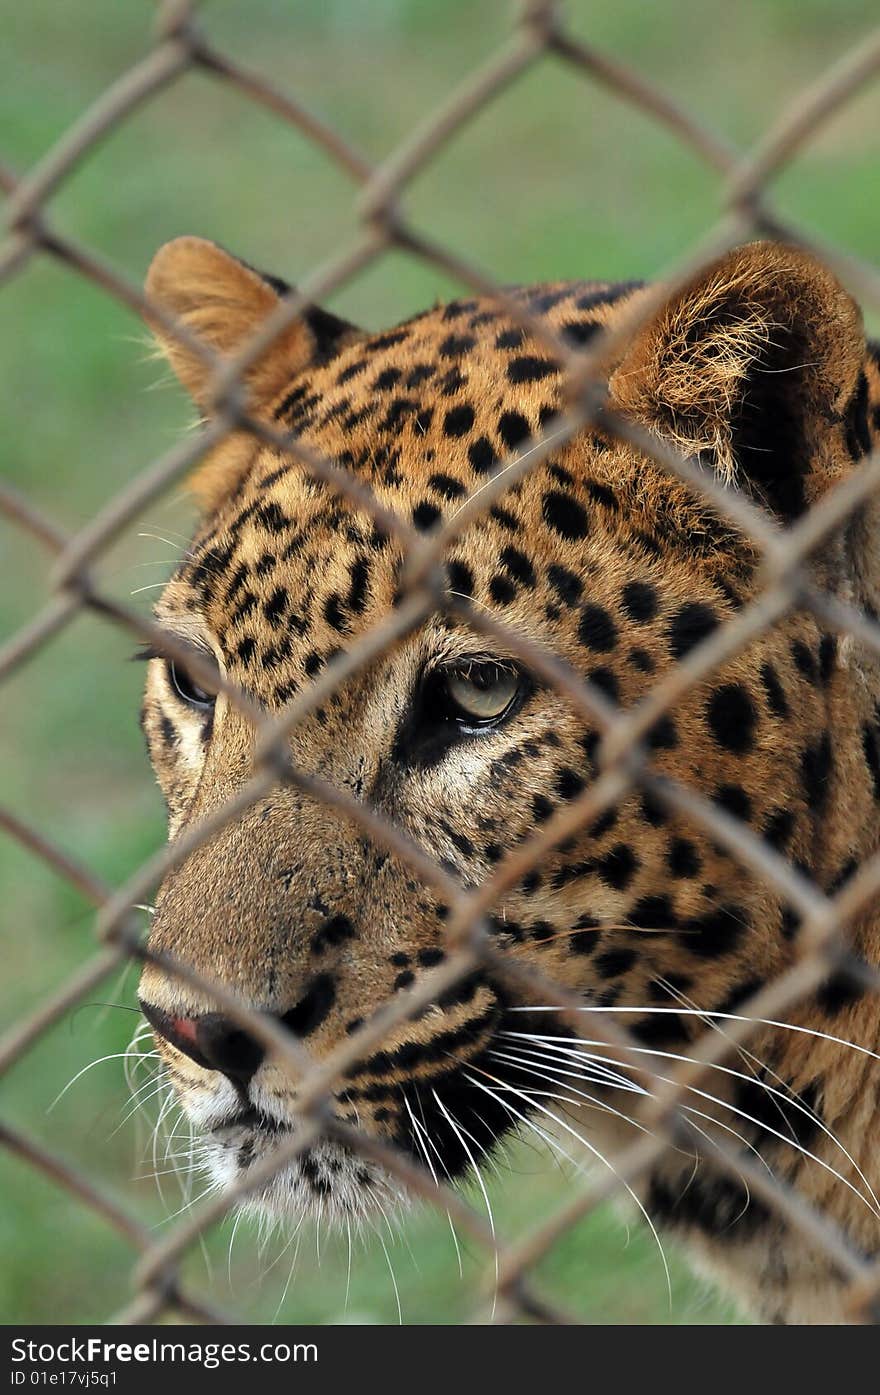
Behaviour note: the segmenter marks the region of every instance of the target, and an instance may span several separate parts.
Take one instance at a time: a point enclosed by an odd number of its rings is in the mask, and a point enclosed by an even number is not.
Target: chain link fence
[[[153,49],[91,106],[25,176],[2,168],[8,238],[0,253],[0,277],[8,282],[37,257],[53,258],[199,354],[213,372],[213,410],[206,425],[145,468],[80,531],[70,535],[9,486],[0,483],[0,509],[13,526],[32,537],[52,565],[52,599],[0,649],[2,681],[88,609],[186,666],[198,683],[220,693],[260,728],[257,759],[248,785],[219,812],[155,855],[120,888],[109,887],[9,809],[0,808],[0,826],[97,906],[95,955],[0,1040],[0,1072],[5,1072],[118,965],[152,958],[178,978],[200,989],[265,1047],[296,1081],[300,1127],[235,1185],[200,1204],[159,1238],[78,1169],[22,1131],[0,1123],[0,1141],[112,1225],[133,1246],[135,1297],[115,1321],[152,1322],[174,1312],[195,1321],[230,1321],[179,1277],[182,1258],[235,1204],[323,1135],[377,1163],[408,1190],[446,1213],[485,1253],[499,1319],[567,1320],[541,1297],[532,1271],[576,1220],[646,1174],[665,1151],[693,1137],[682,1099],[763,1020],[778,1019],[812,992],[843,959],[876,992],[880,978],[847,956],[846,928],[880,894],[880,854],[867,861],[831,896],[724,809],[652,768],[646,737],[656,722],[700,682],[796,606],[880,655],[880,627],[874,618],[815,587],[806,560],[880,488],[880,456],[868,456],[795,525],[782,532],[763,511],[606,406],[599,363],[711,258],[756,234],[808,246],[836,271],[866,306],[880,308],[880,274],[834,246],[820,246],[776,215],[770,198],[773,179],[880,70],[880,30],[871,34],[797,98],[753,150],[744,155],[717,138],[642,77],[574,36],[556,0],[529,0],[513,18],[509,39],[382,162],[373,165],[295,98],[213,47],[188,0],[160,5]],[[344,1123],[333,1114],[331,1094],[343,1075],[412,1014],[480,968],[521,994],[538,994],[580,1036],[578,997],[493,945],[486,918],[499,899],[548,853],[637,787],[695,823],[802,918],[789,969],[756,991],[722,1035],[709,1029],[654,1094],[641,1119],[650,1128],[612,1159],[613,1168],[588,1186],[573,1183],[569,1200],[549,1220],[519,1236],[498,1237],[461,1196],[393,1147]],[[353,475],[311,451],[298,438],[247,413],[241,375],[309,303],[327,297],[393,249],[402,249],[495,302],[537,339],[565,370],[568,407],[547,438],[534,438],[440,527],[425,536],[381,505]],[[654,296],[583,352],[574,349],[482,270],[411,223],[404,203],[409,185],[458,132],[527,71],[550,58],[660,122],[717,174],[721,214],[697,247],[687,249]],[[602,430],[650,455],[750,540],[763,562],[761,591],[730,622],[704,640],[625,712],[602,698],[553,653],[447,591],[442,561],[450,544],[564,440],[600,421]],[[234,360],[221,361],[89,248],[53,228],[52,197],[104,137],[193,68],[231,86],[304,135],[353,182],[360,232],[281,304]],[[366,512],[405,550],[404,596],[396,609],[339,655],[274,719],[169,634],[102,590],[100,563],[110,545],[214,445],[242,430],[294,457],[331,490]],[[282,1025],[248,1010],[228,989],[145,947],[136,907],[195,847],[241,815],[279,783],[292,785],[335,810],[449,904],[444,962],[386,1005],[319,1063]],[[290,762],[290,732],[355,673],[439,611],[457,616],[496,641],[601,730],[600,776],[502,861],[482,885],[470,889],[372,808]],[[829,1259],[845,1280],[854,1321],[878,1316],[880,1268],[856,1249],[830,1219],[744,1154],[715,1138],[700,1150],[707,1166],[738,1179]],[[601,1018],[590,1022],[590,1035],[624,1052],[636,1042]]]

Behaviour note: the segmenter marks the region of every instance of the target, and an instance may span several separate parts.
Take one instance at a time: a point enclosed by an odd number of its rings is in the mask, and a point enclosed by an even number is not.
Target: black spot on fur
[[[669,643],[671,652],[674,658],[681,659],[693,648],[715,630],[718,624],[717,615],[711,607],[701,602],[690,602],[681,607],[672,618],[669,627]]]
[[[585,780],[569,767],[564,767],[559,771],[556,782],[556,789],[561,799],[568,800],[573,799],[585,789]]]
[[[821,637],[819,648],[819,665],[820,679],[823,685],[827,685],[833,675],[837,652],[837,640],[835,635],[826,634]]]
[[[575,932],[567,937],[568,948],[574,953],[580,956],[587,956],[592,954],[599,946],[601,939],[598,929],[600,922],[587,914],[578,917],[573,928]]]
[[[450,501],[464,496],[467,492],[465,486],[458,480],[446,474],[439,473],[431,476],[428,482],[441,496]]]
[[[450,590],[460,595],[472,597],[474,592],[474,577],[469,567],[463,562],[455,558],[446,562],[446,567]]]
[[[257,509],[255,515],[256,521],[270,533],[279,534],[293,526],[292,522],[276,503],[271,501]]]
[[[609,668],[599,667],[590,671],[587,676],[590,684],[597,688],[612,701],[617,702],[619,698],[619,683],[617,677]]]
[[[543,794],[536,794],[532,800],[532,804],[533,812],[536,822],[541,823],[546,822],[554,812],[555,806],[553,802]]]
[[[683,924],[681,934],[682,945],[689,952],[703,958],[712,958],[728,953],[739,945],[746,931],[742,909],[734,905],[724,905],[710,910],[702,916],[693,918]]]
[[[306,992],[294,1008],[284,1014],[281,1020],[288,1029],[297,1036],[304,1037],[314,1032],[327,1018],[336,1000],[336,992],[333,978],[328,974],[319,974],[311,983]]]
[[[239,644],[235,652],[237,660],[244,666],[247,667],[252,659],[256,649],[256,643],[252,636],[246,636]]]
[[[548,567],[547,574],[548,580],[563,603],[571,607],[575,606],[580,600],[582,593],[582,585],[578,577],[570,570],[560,565],[552,564]]]
[[[647,1047],[661,1049],[687,1043],[690,1039],[690,1033],[685,1020],[676,1012],[665,1012],[652,1014],[643,1020],[630,1025],[629,1029],[632,1035]]]
[[[490,511],[491,517],[501,524],[506,530],[512,533],[518,533],[520,530],[520,524],[514,515],[508,510],[498,505],[493,505]]]
[[[343,609],[342,599],[338,593],[333,592],[326,598],[323,611],[325,619],[328,625],[338,632],[344,632],[348,627],[348,622]]]
[[[406,379],[406,387],[410,389],[417,387],[432,377],[436,370],[433,364],[424,362],[415,364],[410,370]]]
[[[744,754],[753,747],[757,714],[751,696],[741,684],[730,683],[719,686],[710,696],[706,709],[707,720],[714,738],[724,748],[738,754]]]
[[[771,811],[767,816],[761,830],[761,835],[767,843],[777,851],[784,852],[790,841],[795,825],[795,816],[790,809],[780,808]]]
[[[582,483],[593,501],[614,512],[618,510],[618,501],[613,491],[607,486],[595,480],[585,479]]]
[[[647,651],[641,648],[631,650],[628,656],[628,662],[636,669],[640,672],[647,673],[653,672],[655,667],[653,659]]]
[[[805,748],[801,760],[801,780],[807,804],[813,813],[821,814],[826,805],[833,762],[830,736],[826,730],[815,744]]]
[[[545,493],[542,500],[542,511],[545,522],[550,528],[566,540],[575,541],[586,537],[589,530],[588,518],[583,506],[569,495],[553,490]]]
[[[645,791],[641,797],[641,809],[643,818],[652,826],[657,827],[663,826],[669,822],[669,815],[665,807],[652,791]]]
[[[627,912],[627,922],[636,928],[656,930],[670,929],[677,925],[678,920],[669,896],[663,893],[641,897]]]
[[[524,341],[525,336],[522,328],[508,328],[499,333],[495,341],[496,347],[500,349],[515,349],[521,347]]]
[[[514,547],[508,546],[503,549],[500,555],[501,564],[518,584],[532,589],[535,584],[535,575],[531,563],[523,553]]]
[[[498,432],[507,450],[512,452],[525,440],[531,436],[531,429],[528,422],[521,414],[514,412],[505,412],[499,417],[498,426]]]
[[[862,743],[865,760],[872,779],[874,798],[880,802],[880,737],[876,722],[863,725],[862,731]]]
[[[627,844],[618,843],[596,862],[596,869],[603,881],[615,890],[624,890],[630,885],[639,866],[639,860]]]
[[[401,377],[401,369],[394,367],[387,367],[378,374],[373,383],[373,388],[381,392],[386,390],[393,386]]]
[[[562,334],[566,341],[578,347],[582,347],[591,341],[601,328],[600,322],[593,320],[584,319],[570,321],[562,325]]]
[[[501,575],[494,575],[489,582],[489,591],[492,598],[497,604],[506,605],[514,600],[517,593],[517,588],[509,578]]]
[[[789,714],[789,706],[776,670],[770,662],[765,662],[761,668],[761,677],[770,710],[773,714],[781,719],[787,718]]]
[[[688,838],[678,837],[671,841],[667,857],[667,861],[671,874],[677,878],[693,878],[699,874],[702,864],[699,854],[695,846]]]
[[[444,434],[450,438],[459,438],[467,434],[471,429],[474,423],[474,410],[469,404],[461,404],[447,411],[444,420]]]
[[[613,620],[607,610],[596,604],[586,604],[581,611],[578,632],[580,643],[596,652],[608,652],[614,649],[617,642],[617,630]]]
[[[576,304],[579,309],[588,310],[604,305],[614,304],[634,290],[640,288],[644,283],[637,281],[630,281],[601,286],[585,293],[578,297]]]
[[[734,817],[747,823],[751,815],[751,801],[747,793],[741,786],[734,784],[724,784],[717,789],[714,796],[715,802]]]
[[[178,738],[178,734],[176,729],[165,713],[161,714],[159,725],[160,733],[163,743],[168,749],[172,749],[176,746]]]
[[[638,957],[635,950],[626,948],[616,948],[605,952],[595,958],[594,963],[597,973],[604,978],[614,978],[628,971],[636,962]]]
[[[507,365],[507,375],[510,382],[516,384],[538,381],[559,371],[556,364],[547,359],[529,355],[512,358]]]
[[[423,500],[412,511],[413,522],[416,528],[421,531],[428,531],[442,516],[441,511],[435,504],[427,500]]]
[[[708,1175],[687,1172],[678,1183],[671,1183],[658,1175],[652,1179],[646,1198],[646,1208],[653,1219],[662,1225],[692,1227],[716,1239],[741,1240],[768,1230],[772,1219],[770,1212],[765,1204],[747,1192],[743,1184],[715,1173]]]
[[[675,749],[678,744],[678,737],[676,727],[673,718],[668,714],[663,714],[651,727],[646,735],[646,744],[650,750],[668,750]]]
[[[815,658],[811,650],[802,639],[796,639],[792,644],[792,655],[795,663],[801,674],[812,684],[817,683],[818,672]]]
[[[628,617],[637,623],[647,623],[654,619],[657,613],[659,605],[656,588],[650,583],[643,581],[631,581],[624,586],[621,596],[621,604]]]
[[[498,463],[498,458],[490,442],[484,435],[471,442],[468,448],[468,460],[477,474],[488,474]]]
[[[760,1143],[764,1142],[760,1135],[764,1132],[779,1134],[806,1149],[819,1131],[820,1125],[814,1114],[819,1093],[814,1083],[804,1088],[797,1094],[774,1079],[765,1080],[763,1071],[757,1078],[736,1081],[734,1095],[734,1105],[758,1127]]]
[[[320,956],[326,948],[338,946],[346,941],[357,937],[356,929],[348,917],[342,914],[336,914],[326,920],[312,938],[310,947],[313,954]]]
[[[387,332],[373,338],[369,342],[368,347],[374,351],[379,351],[396,345],[405,341],[408,337],[408,331],[401,329]]]
[[[464,354],[474,347],[476,341],[472,335],[449,335],[440,345],[438,351],[441,357],[448,358],[455,358]]]
[[[857,976],[847,971],[845,964],[831,973],[817,990],[816,997],[817,1002],[824,1011],[833,1014],[861,1000],[864,995],[864,988]]]
[[[282,587],[277,587],[263,605],[264,615],[271,624],[277,623],[283,616],[288,604],[288,591]]]

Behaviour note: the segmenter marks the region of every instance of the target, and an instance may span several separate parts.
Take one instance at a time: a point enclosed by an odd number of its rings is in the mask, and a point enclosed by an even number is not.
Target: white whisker
[[[344,1314],[348,1315],[352,1273],[352,1241],[350,1217],[346,1215],[345,1223],[347,1242],[347,1256],[346,1283],[344,1299]]]
[[[648,1132],[640,1122],[572,1086],[567,1081],[581,1078],[579,1072],[556,1065],[548,1065],[545,1059],[536,1053],[527,1058],[512,1054],[501,1056],[499,1052],[491,1054],[515,1065],[519,1070],[528,1069],[524,1062],[528,1059],[537,1060],[542,1066],[542,1072],[534,1070],[530,1072],[552,1084],[560,1085],[602,1110],[611,1113],[644,1132]],[[689,1114],[705,1119],[740,1140],[755,1156],[771,1177],[772,1169],[755,1147],[741,1134],[730,1126],[690,1105],[683,1105],[684,1110]],[[640,1088],[639,1092],[647,1096],[651,1093]]]
[[[781,1132],[735,1105],[693,1085],[685,1086],[687,1090],[741,1117],[816,1163],[842,1183],[874,1214],[880,1215],[880,1206],[869,1184],[851,1156],[835,1136],[800,1102],[765,1082],[760,1082],[763,1088],[784,1100],[790,1106],[809,1116],[845,1156],[869,1190],[870,1200],[835,1168],[792,1137]],[[503,1033],[519,1037],[527,1036],[532,1040],[540,1040],[568,1059],[578,1059],[579,1051],[571,1045],[572,1038],[540,1038],[533,1034]],[[635,1053],[685,1063],[691,1061],[690,1056],[658,1050],[657,1048],[627,1047]],[[715,1064],[714,1068],[724,1073],[752,1084],[754,1079],[730,1068]],[[656,1079],[664,1083],[673,1083],[670,1078],[654,1072]],[[593,1041],[583,1045],[603,1045],[602,1041]],[[612,1061],[619,1066],[625,1062]]]
[[[661,1241],[652,1220],[643,1204],[633,1189],[625,1179],[621,1178],[607,1158],[585,1138],[565,1121],[542,1105],[530,1100],[514,1087],[484,1071],[480,1071],[496,1083],[518,1095],[546,1115],[556,1124],[574,1137],[582,1146],[615,1176],[631,1198],[643,1216],[655,1240],[663,1264],[670,1306],[672,1302],[672,1290],[670,1273]],[[481,1088],[486,1089],[481,1083],[466,1073],[466,1077]]]
[[[474,1173],[481,1191],[486,1209],[493,1243],[496,1239],[495,1223],[490,1201],[483,1177],[466,1140],[465,1134],[477,1147],[476,1142],[464,1127],[455,1121],[441,1100],[436,1090],[432,1088],[432,1094],[439,1108],[461,1143]],[[494,1257],[495,1283],[491,1314],[494,1319],[497,1303],[497,1291],[499,1279],[499,1258],[496,1246]]]
[[[291,1243],[295,1242],[294,1251],[289,1271],[280,1298],[273,1315],[272,1321],[273,1325],[277,1320],[285,1302],[297,1263],[299,1254],[303,1216],[296,1228],[291,1239],[281,1252],[283,1256]]]
[[[87,1073],[95,1067],[109,1061],[124,1059],[129,1055],[128,1047],[125,1051],[111,1053],[94,1060],[77,1072],[53,1100],[46,1110],[47,1114],[52,1112],[60,1101],[77,1082]]]
[[[385,1257],[389,1272],[394,1293],[398,1315],[398,1325],[403,1325],[402,1307],[399,1290],[392,1262],[384,1238],[378,1230],[376,1234]]]
[[[802,1026],[770,1019],[749,1017],[743,1015],[705,1009],[666,1008],[655,1006],[609,1006],[585,1005],[571,1010],[594,1013],[653,1014],[676,1014],[680,1016],[694,1016],[752,1023],[770,1026],[784,1030],[808,1035],[842,1046],[880,1061],[880,1054],[864,1046],[830,1034]],[[558,1007],[552,1006],[511,1007],[508,1011],[534,1013],[539,1012],[558,1013]]]
[[[435,1183],[439,1187],[439,1180],[422,1137],[430,1144],[442,1165],[442,1159],[425,1126],[417,1120],[407,1097],[403,1093],[403,1099],[405,1107],[415,1130],[415,1138],[425,1158],[426,1164]],[[453,1241],[459,1272],[459,1277],[463,1279],[463,1265],[459,1241],[452,1219],[451,1215],[447,1209],[446,1214]]]
[[[741,1044],[735,1043],[719,1024],[703,1014],[700,1019],[706,1027],[716,1032],[722,1039],[730,1041],[735,1048],[737,1055],[759,1086],[763,1086],[764,1082],[760,1075],[761,1071],[770,1076],[781,1086],[787,1090],[786,1083],[767,1063],[762,1061],[755,1053]],[[699,1010],[698,1004],[663,978],[659,977],[657,981],[673,999],[688,1008]],[[775,1096],[769,1094],[769,1098],[774,1106],[782,1124],[793,1134],[792,1126]],[[813,1109],[798,1095],[800,1103],[816,1122],[821,1125],[822,1121]],[[796,1093],[788,1089],[788,1095]]]

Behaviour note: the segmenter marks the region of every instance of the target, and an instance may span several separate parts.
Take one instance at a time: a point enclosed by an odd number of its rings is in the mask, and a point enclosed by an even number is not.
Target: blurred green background
[[[674,138],[585,78],[549,59],[501,96],[440,154],[406,198],[417,224],[508,282],[564,277],[652,277],[697,239],[717,210],[718,183]],[[140,281],[154,248],[173,235],[193,231],[223,242],[257,265],[295,280],[352,239],[356,225],[351,185],[293,129],[213,80],[193,72],[136,113],[91,155],[51,202],[50,219]],[[0,362],[0,453],[3,473],[67,528],[75,529],[176,438],[190,418],[186,404],[148,352],[144,330],[121,306],[63,267],[37,257],[4,291]],[[141,672],[127,661],[133,641],[104,623],[81,617],[0,690],[0,777],[3,801],[116,884],[163,840],[163,817],[136,727]],[[274,78],[375,159],[387,151],[498,43],[510,23],[510,7],[499,0],[214,0],[201,15],[217,46]],[[745,147],[795,94],[866,33],[877,16],[875,0],[665,0],[574,0],[567,9],[574,32],[651,77],[703,121]],[[453,1322],[472,1314],[482,1268],[464,1245],[462,1278],[446,1219],[418,1213],[403,1228],[356,1244],[349,1283],[346,1243],[305,1229],[295,1269],[283,1237],[265,1242],[243,1221],[230,1252],[231,1222],[189,1261],[188,1274],[220,1303],[253,1320],[395,1322],[395,1275],[405,1322]],[[92,1005],[71,1014],[2,1083],[2,1112],[111,1188],[160,1232],[182,1201],[173,1177],[164,1176],[161,1201],[128,1100],[119,1058],[94,1066],[50,1112],[53,1098],[86,1064],[124,1049],[137,1020],[131,1011]],[[2,0],[0,154],[18,171],[33,164],[97,95],[149,46],[152,6],[116,0]],[[99,1219],[14,1159],[0,1158],[0,1320],[85,1322],[104,1318],[128,1300],[131,1253]],[[737,1320],[671,1253],[672,1297],[651,1234],[605,1210],[570,1232],[540,1271],[546,1291],[591,1322],[693,1323]],[[781,209],[817,233],[869,258],[880,248],[880,117],[875,86],[845,108],[779,180],[773,193]],[[36,860],[0,834],[0,911],[3,938],[2,1013],[5,1024],[37,1002],[93,951],[90,908]],[[104,586],[146,609],[185,539],[190,511],[180,490],[146,512],[101,567]],[[394,254],[337,296],[332,307],[370,327],[393,322],[454,289],[431,268]],[[519,1234],[562,1199],[569,1182],[554,1164],[523,1145],[492,1187],[497,1222],[506,1234]],[[47,558],[0,522],[0,641],[36,611],[47,596]],[[92,994],[95,1002],[133,1005],[134,973]]]

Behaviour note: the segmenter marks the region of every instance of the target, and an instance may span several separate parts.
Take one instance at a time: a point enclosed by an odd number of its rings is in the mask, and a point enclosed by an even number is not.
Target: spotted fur
[[[759,591],[760,563],[746,539],[647,456],[594,429],[543,458],[448,550],[449,588],[548,647],[610,701],[627,709]],[[877,439],[880,372],[851,298],[823,267],[794,249],[758,243],[729,254],[678,293],[608,366],[610,404],[790,525],[858,464]],[[746,996],[796,960],[800,922],[776,892],[732,858],[698,825],[634,791],[545,858],[494,909],[496,945],[579,993],[590,1008],[632,1007],[625,1020],[661,1077],[707,1024],[695,1010],[734,1014]],[[442,959],[446,907],[397,860],[376,848],[345,819],[296,788],[280,787],[189,855],[162,885],[150,940],[284,1021],[321,1058],[376,1009]],[[379,501],[427,534],[563,410],[562,379],[548,351],[487,299],[456,300],[375,335],[314,309],[298,319],[248,375],[251,408],[367,483]],[[596,778],[598,733],[553,690],[522,673],[517,702],[499,724],[470,732],[429,706],[436,675],[516,662],[461,619],[436,616],[343,685],[290,735],[292,761],[373,806],[471,887]],[[336,656],[390,612],[399,597],[402,551],[368,516],[313,479],[295,458],[241,435],[219,447],[194,478],[203,522],[157,607],[162,625],[206,652],[269,713],[278,713]],[[797,608],[683,698],[648,736],[654,765],[714,800],[830,893],[878,846],[880,676],[874,655]],[[843,966],[790,1015],[790,1028],[765,1028],[692,1098],[694,1123],[766,1166],[825,1212],[866,1255],[879,1252],[880,1062],[877,1002]],[[633,1095],[580,1080],[561,1024],[477,973],[397,1031],[338,1088],[339,1114],[412,1154],[455,1177],[514,1125],[546,1073],[574,1125],[603,1150],[636,1136],[618,1117],[578,1105],[577,1087],[628,1113]],[[832,1264],[740,1185],[682,1149],[659,1162],[640,1192],[649,1213],[766,1320],[842,1319],[840,1276]],[[148,965],[141,997],[184,1107],[207,1134],[217,1177],[237,1177],[289,1127],[295,1092],[284,1072],[195,993]],[[175,684],[167,662],[150,663],[143,721],[175,838],[238,794],[252,771],[255,730],[223,700]],[[222,354],[234,351],[287,289],[199,239],[180,239],[157,254],[147,291]],[[354,1213],[396,1188],[380,1169],[326,1142],[284,1171],[262,1200],[281,1213],[312,1203]],[[822,544],[808,564],[814,582],[873,615],[878,609],[877,507],[871,502]],[[516,294],[571,344],[581,348],[647,294],[638,286],[585,282],[535,286]],[[177,372],[203,409],[208,402],[208,367],[157,330]],[[873,911],[850,928],[852,956],[877,964],[880,938]]]

